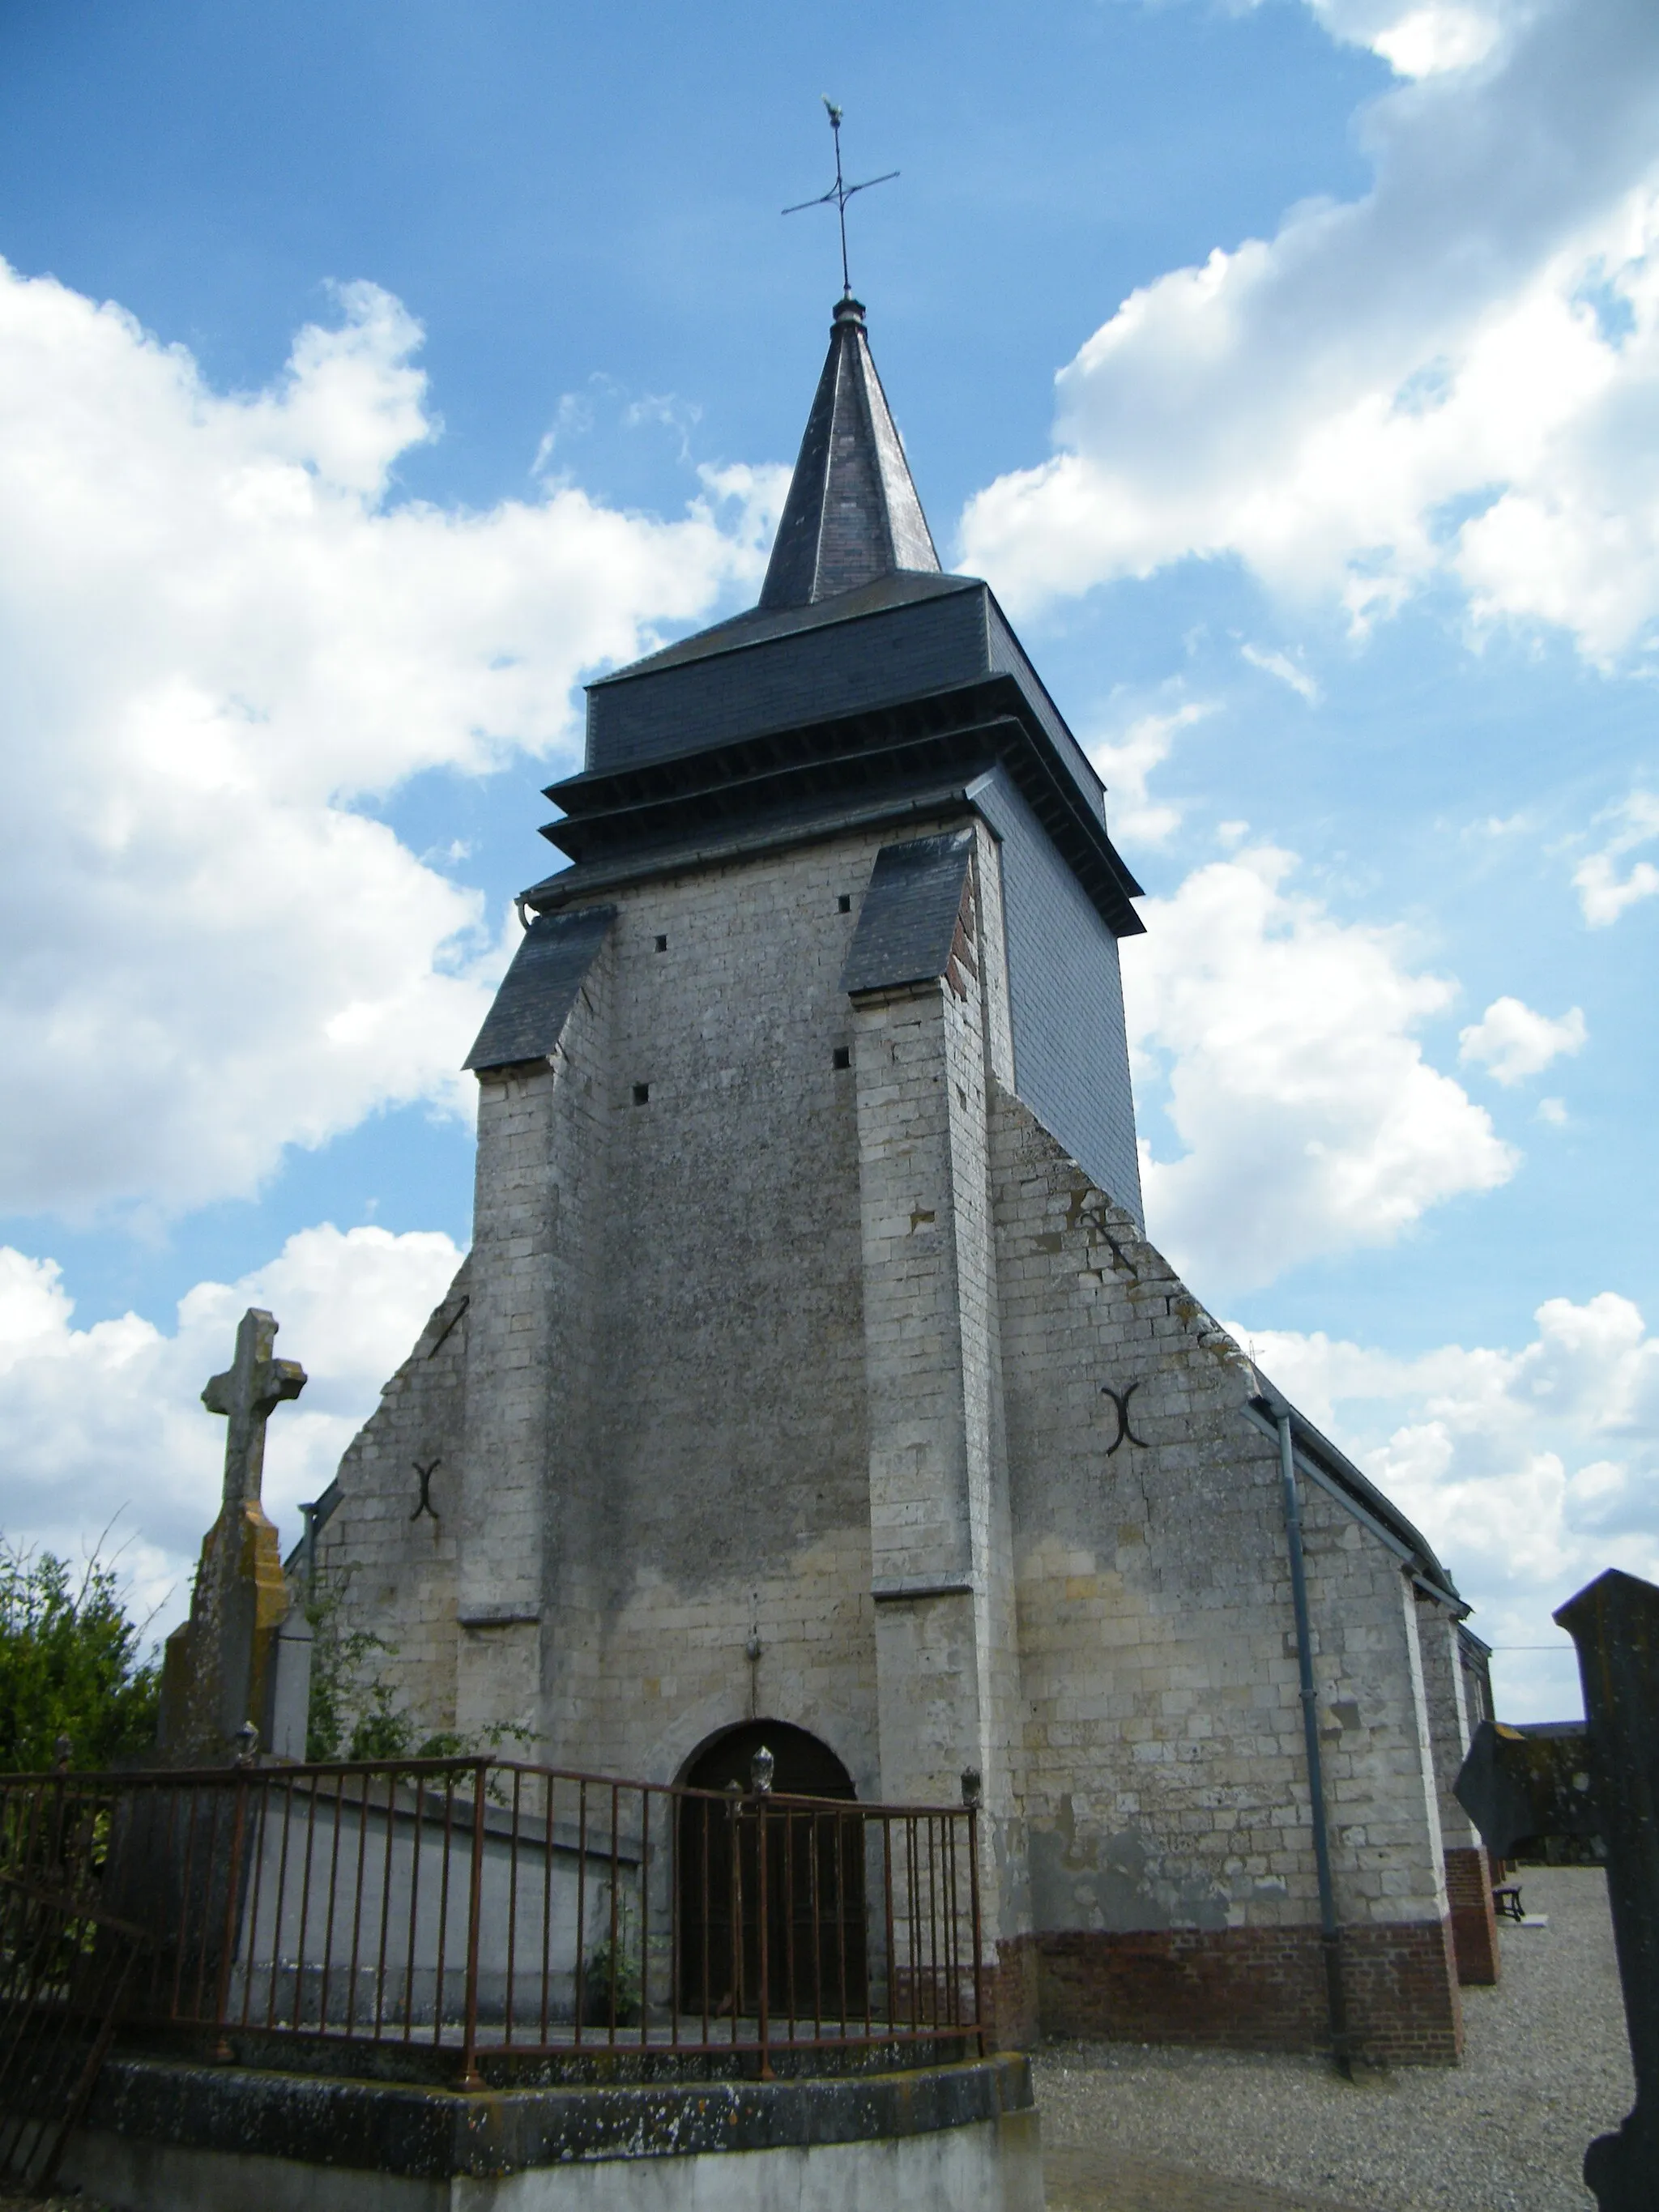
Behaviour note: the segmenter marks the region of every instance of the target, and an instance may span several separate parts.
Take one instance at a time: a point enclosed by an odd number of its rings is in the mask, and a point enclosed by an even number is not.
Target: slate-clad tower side
[[[1419,1534],[1257,1374],[1144,1237],[1118,957],[1139,890],[1109,836],[1102,785],[984,583],[942,573],[870,355],[861,307],[841,303],[760,605],[591,685],[584,768],[550,788],[563,866],[524,894],[526,933],[469,1060],[481,1089],[475,1244],[465,1270],[340,1468],[318,1556],[343,1622],[380,1638],[377,1673],[417,1729],[513,1740],[560,1765],[671,1782],[754,1718],[811,1735],[863,1798],[939,1802],[976,1772],[984,1795],[981,1903],[998,2034],[1018,2041],[1036,2027],[1316,2048],[1327,2035],[1312,1820],[1279,1470],[1283,1421],[1302,1490],[1326,1804],[1353,2031],[1373,2056],[1449,2061],[1461,2033],[1452,1942],[1470,1979],[1490,1963],[1472,1916],[1480,1869],[1441,1825],[1468,1725],[1466,1607]]]

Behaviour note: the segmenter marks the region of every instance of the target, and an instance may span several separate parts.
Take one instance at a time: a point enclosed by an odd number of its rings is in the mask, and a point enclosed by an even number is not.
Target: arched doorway
[[[855,1802],[856,1792],[845,1766],[820,1740],[790,1724],[769,1721],[746,1723],[721,1735],[695,1757],[684,1779],[687,1790],[719,1796],[687,1796],[679,1802],[678,1869],[681,2007],[712,2021],[757,2011],[764,1957],[768,2006],[774,2017],[825,2027],[863,2015],[867,2000],[864,1821],[834,1808]],[[751,1762],[763,1746],[775,1757],[770,1796],[763,1801],[751,1791]]]

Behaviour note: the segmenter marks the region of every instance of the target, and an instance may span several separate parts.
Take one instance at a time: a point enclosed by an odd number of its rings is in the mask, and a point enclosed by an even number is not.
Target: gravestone
[[[1609,1897],[1637,2094],[1636,2104],[1617,2133],[1595,2138],[1585,2154],[1584,2178],[1603,2212],[1651,2212],[1659,2207],[1659,1588],[1613,1569],[1601,1576],[1559,1609],[1553,1618],[1571,1634],[1577,1650],[1587,1720],[1589,1785],[1606,1852]]]
[[[250,1308],[239,1326],[233,1365],[210,1379],[201,1395],[205,1407],[228,1419],[222,1508],[203,1545],[189,1619],[167,1639],[157,1742],[164,1763],[174,1766],[223,1765],[246,1748],[249,1725],[269,1748],[284,1756],[303,1757],[310,1656],[309,1630],[300,1608],[290,1610],[276,1528],[262,1508],[261,1490],[266,1423],[278,1403],[298,1397],[307,1379],[301,1364],[273,1357],[277,1323],[269,1312]]]
[[[1659,1588],[1612,1569],[1570,1599],[1553,1616],[1577,1645],[1586,1714],[1585,1724],[1524,1732],[1486,1721],[1474,1738],[1455,1790],[1494,1857],[1504,1857],[1522,1839],[1594,1838],[1604,1861],[1637,2095],[1636,2106],[1616,2134],[1597,2137],[1585,2153],[1584,2179],[1603,2212],[1659,2212]]]

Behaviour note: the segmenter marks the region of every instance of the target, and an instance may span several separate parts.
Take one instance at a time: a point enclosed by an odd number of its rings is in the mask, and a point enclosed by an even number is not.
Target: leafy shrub
[[[123,1585],[114,1569],[94,1555],[78,1575],[52,1553],[21,1550],[0,1537],[0,1771],[43,1771],[55,1764],[57,1739],[69,1737],[71,1763],[81,1769],[103,1769],[153,1747],[159,1694],[159,1671],[155,1653],[140,1659],[143,1628],[127,1616]]]
[[[631,1911],[625,1900],[618,1900],[614,1950],[609,1932],[591,1951],[584,1968],[584,2026],[604,2027],[611,2021],[613,1984],[615,2002],[614,2018],[617,2027],[637,2026],[641,2019],[641,1987],[639,1944]]]

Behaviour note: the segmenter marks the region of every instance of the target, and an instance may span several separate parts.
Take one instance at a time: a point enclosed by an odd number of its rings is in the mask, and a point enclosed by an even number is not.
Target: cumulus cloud
[[[1620,864],[1632,850],[1659,837],[1659,795],[1638,789],[1602,818],[1617,825],[1605,844],[1579,864],[1573,878],[1586,924],[1593,927],[1607,927],[1630,907],[1659,891],[1659,868],[1646,860],[1636,860],[1621,872]]]
[[[1540,1072],[1559,1056],[1577,1054],[1589,1034],[1581,1008],[1574,1007],[1558,1020],[1539,1014],[1512,996],[1504,996],[1491,1004],[1480,1021],[1460,1031],[1460,1058],[1466,1063],[1484,1064],[1498,1081],[1507,1086]]]
[[[1314,1421],[1347,1449],[1431,1540],[1477,1611],[1471,1626],[1500,1650],[1494,1665],[1501,1712],[1517,1719],[1563,1717],[1577,1709],[1571,1646],[1549,1620],[1553,1608],[1609,1565],[1659,1580],[1659,1343],[1631,1300],[1607,1291],[1580,1304],[1554,1297],[1537,1308],[1535,1337],[1519,1351],[1449,1345],[1411,1359],[1316,1334],[1238,1329],[1266,1370]],[[1559,1659],[1522,1648],[1555,1645]]]
[[[961,525],[965,556],[1018,609],[1192,557],[1236,557],[1279,593],[1338,602],[1362,628],[1435,579],[1460,586],[1476,617],[1560,624],[1600,661],[1638,646],[1659,613],[1659,166],[1655,154],[1659,15],[1646,0],[1539,0],[1536,7],[1401,8],[1337,0],[1316,11],[1339,33],[1370,44],[1411,78],[1370,105],[1362,122],[1376,182],[1360,201],[1298,205],[1271,240],[1249,239],[1134,291],[1060,374],[1053,457],[999,479],[971,500]]]
[[[271,1310],[280,1323],[279,1354],[301,1360],[310,1378],[300,1400],[274,1414],[268,1432],[264,1500],[288,1547],[301,1532],[297,1504],[325,1489],[342,1454],[451,1279],[461,1255],[446,1234],[321,1225],[296,1231],[271,1261],[234,1284],[198,1283],[179,1303],[171,1334],[133,1313],[79,1330],[56,1262],[0,1246],[0,1430],[8,1443],[0,1480],[0,1529],[12,1544],[41,1545],[76,1559],[109,1528],[142,1613],[159,1606],[158,1627],[170,1626],[188,1606],[188,1576],[222,1493],[225,1425],[199,1404],[207,1377],[229,1364],[238,1320],[250,1304]]]
[[[1188,702],[1173,708],[1141,714],[1129,721],[1117,738],[1102,739],[1089,745],[1089,757],[1107,787],[1107,810],[1113,833],[1120,841],[1155,846],[1166,842],[1182,820],[1179,807],[1148,796],[1147,778],[1167,759],[1180,732],[1214,711],[1211,704]]]
[[[1198,869],[1168,898],[1146,902],[1148,935],[1128,947],[1124,964],[1128,1015],[1142,1098],[1165,1086],[1167,1115],[1185,1150],[1176,1158],[1158,1159],[1143,1139],[1142,1170],[1150,1230],[1206,1297],[1263,1283],[1303,1261],[1348,1248],[1389,1243],[1441,1200],[1500,1185],[1519,1159],[1459,1085],[1426,1063],[1414,1030],[1451,1001],[1453,985],[1407,969],[1394,932],[1336,920],[1316,900],[1285,889],[1294,857],[1265,847]]]
[[[0,1057],[11,1076],[0,1097],[0,1210],[88,1212],[114,1203],[173,1211],[254,1188],[289,1144],[318,1145],[383,1104],[446,1097],[503,955],[479,901],[352,803],[380,797],[420,769],[489,770],[517,746],[559,756],[573,741],[571,688],[584,669],[649,648],[659,623],[696,617],[761,563],[777,472],[727,471],[673,521],[606,510],[564,482],[475,513],[397,498],[398,459],[439,432],[414,356],[421,330],[397,300],[366,283],[341,288],[334,322],[301,331],[283,376],[252,395],[214,392],[185,349],[161,344],[120,310],[0,266],[0,723],[7,735],[7,805],[0,822]]]
[[[1332,36],[1347,43],[1363,46],[1382,57],[1401,77],[1417,78],[1471,67],[1487,58],[1507,27],[1521,20],[1528,10],[1527,0],[1310,0],[1310,9]]]

